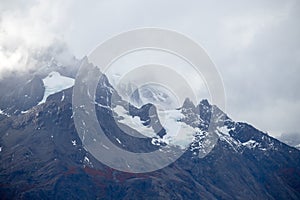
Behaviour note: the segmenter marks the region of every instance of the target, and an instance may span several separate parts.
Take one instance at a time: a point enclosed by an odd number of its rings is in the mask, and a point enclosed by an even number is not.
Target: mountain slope
[[[195,130],[186,139],[190,140],[185,152],[177,161],[162,169],[153,172],[136,174],[121,172],[110,168],[97,161],[90,153],[86,151],[76,131],[73,119],[72,102],[72,88],[65,89],[49,96],[45,103],[39,104],[43,96],[39,89],[32,90],[31,99],[35,99],[32,104],[21,104],[14,107],[2,100],[16,95],[17,87],[0,99],[1,110],[10,114],[0,114],[0,193],[1,199],[109,199],[300,199],[300,151],[284,144],[264,133],[245,123],[235,122],[219,109],[205,100],[194,106],[187,98],[182,107],[175,111],[179,113],[180,120],[175,119],[176,123],[180,123],[190,128],[186,131]],[[113,143],[121,148],[134,152],[147,152],[155,150],[169,143],[170,129],[157,119],[161,119],[159,112],[152,104],[137,108],[131,105],[130,109],[126,110],[125,102],[118,96],[117,101],[111,102],[111,96],[114,90],[104,75],[98,84],[95,105],[99,122],[106,132],[105,133]],[[150,137],[134,137],[144,135],[139,126],[135,129],[123,120],[121,116],[125,117],[125,113],[141,122],[140,127],[144,126],[154,130],[154,135]],[[37,82],[31,77],[26,87],[31,88],[38,82],[39,88],[43,88],[42,76]],[[117,112],[117,106],[124,106],[125,112]],[[206,145],[210,140],[215,145]],[[129,132],[134,135],[128,135],[124,133]],[[27,113],[21,113],[25,108]],[[179,149],[183,148],[174,143]],[[114,120],[116,115],[119,120]]]

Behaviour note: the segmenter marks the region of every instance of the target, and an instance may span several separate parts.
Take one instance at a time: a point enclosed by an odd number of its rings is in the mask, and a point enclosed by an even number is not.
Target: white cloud
[[[24,10],[22,5],[13,4],[13,9],[10,6],[9,9],[3,11],[1,15],[0,28],[0,74],[6,71],[12,71],[16,70],[23,71],[36,67],[37,63],[38,63],[37,56],[51,46],[63,41],[63,34],[62,30],[66,29],[68,25],[66,24],[68,2],[66,1],[61,2],[57,0],[53,1],[45,1],[41,0],[36,2],[30,2],[28,8]]]

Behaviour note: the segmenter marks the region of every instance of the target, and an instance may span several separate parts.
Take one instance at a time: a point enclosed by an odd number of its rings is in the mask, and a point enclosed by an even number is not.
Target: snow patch
[[[63,91],[63,94],[61,100],[62,101],[64,101],[65,97],[65,93]]]
[[[161,140],[161,142],[165,142],[167,144],[178,146],[182,149],[186,149],[192,142],[195,136],[196,135],[201,133],[202,131],[198,128],[194,128],[190,126],[183,122],[182,123],[182,119],[184,118],[184,116],[181,112],[181,110],[171,110],[159,111],[158,109],[158,114],[160,121],[162,125],[165,129],[166,130],[166,134]],[[157,139],[152,143],[158,143]]]
[[[117,138],[116,139],[119,144],[122,144],[120,140]]]
[[[223,141],[227,142],[233,149],[234,151],[238,152],[238,148],[243,145],[240,141],[236,140],[232,137],[231,137],[229,133],[229,132],[234,129],[230,129],[226,126],[221,126],[223,127],[217,127],[215,131],[215,132],[219,137],[220,140]]]
[[[138,116],[132,117],[134,116],[129,115],[128,111],[121,106],[117,105],[113,110],[119,116],[123,118],[117,120],[127,125],[147,137],[152,138],[152,144],[156,145],[160,145],[161,143],[165,143],[169,145],[179,146],[181,149],[185,149],[189,147],[189,146],[193,141],[195,135],[202,133],[201,129],[190,126],[183,122],[182,120],[184,116],[181,112],[181,110],[157,110],[158,117],[162,125],[166,131],[166,135],[163,136],[163,138],[158,138],[156,133],[152,127],[143,125],[144,121],[141,121]],[[120,144],[120,142],[116,139]]]
[[[93,165],[89,158],[86,156],[85,156],[83,160],[84,166],[84,168],[86,164],[87,165],[91,167],[93,167]]]
[[[1,115],[5,115],[5,116],[9,117],[11,116],[0,109],[0,113]]]
[[[155,137],[156,135],[152,127],[143,125],[143,123],[138,116],[132,117],[134,116],[129,115],[128,111],[127,111],[121,106],[117,105],[113,110],[117,115],[122,117],[123,118],[118,120],[118,121],[128,126],[142,134],[147,137]]]
[[[76,146],[76,140],[72,140],[71,142],[73,146]]]
[[[55,71],[50,73],[49,74],[45,79],[44,77],[43,81],[45,89],[44,96],[41,102],[38,103],[40,104],[45,103],[48,96],[52,95],[61,91],[69,88],[73,86],[75,81],[73,78],[68,78],[70,77],[63,76],[58,72]]]
[[[257,147],[258,145],[259,147],[259,143],[257,141],[253,140],[249,140],[249,141],[242,143],[243,145],[250,149],[253,149]]]
[[[84,158],[84,162],[88,162],[89,164],[90,161],[88,157],[86,155]]]
[[[217,127],[217,130],[224,135],[229,136],[231,135],[229,133],[231,129],[230,128],[229,130],[227,126],[223,126],[221,127]]]
[[[25,114],[29,112],[29,110],[25,110],[27,111],[21,111],[21,114]]]

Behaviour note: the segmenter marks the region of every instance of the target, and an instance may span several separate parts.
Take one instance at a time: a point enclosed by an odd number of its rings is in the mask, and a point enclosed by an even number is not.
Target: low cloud
[[[284,133],[279,136],[278,139],[282,141],[291,146],[295,146],[300,144],[300,134],[296,132],[292,132],[288,133]]]
[[[15,71],[23,72],[35,68],[43,63],[46,58],[44,54],[59,52],[61,53],[66,46],[64,45],[63,32],[68,26],[66,23],[66,13],[68,5],[68,1],[62,1],[65,3],[56,0],[52,1],[45,1],[42,0],[38,1],[28,1],[26,4],[25,1],[4,1],[1,12],[0,21],[0,78],[7,73]]]

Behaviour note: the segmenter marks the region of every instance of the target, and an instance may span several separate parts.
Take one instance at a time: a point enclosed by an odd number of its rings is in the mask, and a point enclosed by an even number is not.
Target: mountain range
[[[129,104],[123,99],[113,87],[106,76],[102,75],[97,86],[94,104],[98,121],[105,134],[113,144],[127,151],[136,152],[151,152],[169,145],[181,151],[182,155],[174,162],[164,168],[146,173],[138,173],[122,172],[105,165],[97,160],[85,147],[82,137],[78,134],[74,121],[74,113],[72,107],[72,98],[75,79],[79,66],[83,64],[84,60],[75,62],[71,68],[59,65],[53,61],[47,67],[29,74],[14,74],[0,80],[0,199],[300,199],[300,151],[278,140],[246,123],[234,121],[215,105],[211,105],[208,100],[203,100],[196,104],[187,98],[181,107],[163,113],[151,103],[134,99],[145,104],[139,107]],[[183,126],[184,136],[176,139],[172,134],[177,125]],[[147,94],[153,92],[154,88],[146,89]],[[116,97],[112,101],[112,94]]]

